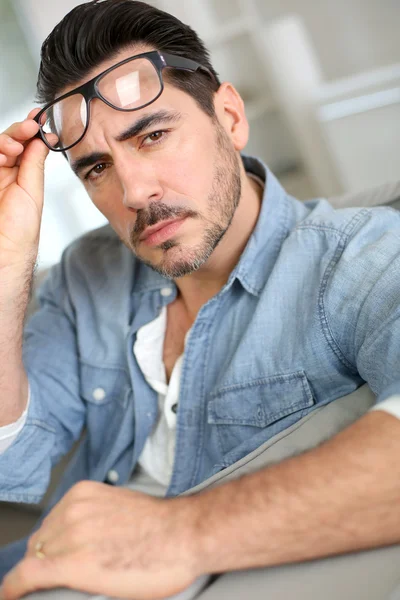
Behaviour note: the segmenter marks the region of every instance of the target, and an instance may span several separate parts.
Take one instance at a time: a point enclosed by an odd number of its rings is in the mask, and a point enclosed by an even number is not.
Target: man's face
[[[218,120],[213,120],[200,109],[192,97],[166,83],[161,97],[148,107],[132,112],[119,112],[95,98],[91,104],[91,116],[89,130],[82,141],[68,152],[69,161],[84,185],[93,202],[108,220],[123,242],[144,262],[166,277],[175,278],[189,274],[202,266],[208,259],[230,225],[241,195],[240,160],[230,138]],[[143,50],[121,52],[115,60],[104,63],[88,76],[86,80],[119,61]]]

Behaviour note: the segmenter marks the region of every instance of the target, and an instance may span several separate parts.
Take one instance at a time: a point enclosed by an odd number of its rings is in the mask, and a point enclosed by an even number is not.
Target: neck
[[[263,192],[262,187],[253,179],[248,176],[243,167],[242,174],[242,192],[239,204],[229,228],[208,261],[197,271],[189,275],[176,280],[176,284],[179,290],[179,298],[186,310],[189,319],[193,322],[202,306],[210,299],[218,293],[227,282],[230,274],[238,262],[242,253],[257,222],[260,210]]]

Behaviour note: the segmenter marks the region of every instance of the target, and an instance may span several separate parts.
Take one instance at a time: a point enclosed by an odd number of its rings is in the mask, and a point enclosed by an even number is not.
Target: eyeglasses
[[[45,106],[34,119],[40,126],[37,136],[41,138],[49,149],[56,152],[62,152],[68,150],[80,142],[88,130],[90,119],[90,103],[94,98],[98,98],[106,104],[118,111],[129,112],[141,109],[154,102],[162,94],[164,87],[162,72],[164,68],[171,67],[176,69],[194,72],[201,70],[216,81],[210,70],[196,62],[186,58],[157,51],[151,51],[133,56],[114,65],[81,86],[61,96]],[[52,132],[58,136],[58,143],[51,144],[49,136]]]

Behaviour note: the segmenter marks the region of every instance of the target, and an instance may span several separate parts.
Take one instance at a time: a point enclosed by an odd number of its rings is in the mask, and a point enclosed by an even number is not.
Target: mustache
[[[131,235],[132,242],[135,243],[146,228],[155,225],[159,222],[170,219],[187,217],[198,218],[198,213],[183,206],[171,206],[161,203],[151,203],[146,209],[142,209],[137,212],[136,222]]]

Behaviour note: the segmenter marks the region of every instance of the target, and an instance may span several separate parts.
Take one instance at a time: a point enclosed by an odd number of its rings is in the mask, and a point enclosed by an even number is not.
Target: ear
[[[223,82],[220,86],[214,97],[215,109],[219,121],[224,128],[231,139],[234,146],[237,151],[243,150],[248,142],[249,134],[249,126],[245,112],[244,103],[240,95],[233,85],[228,82]]]

